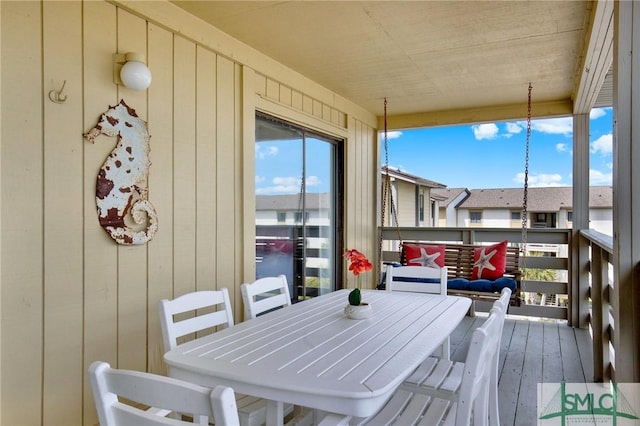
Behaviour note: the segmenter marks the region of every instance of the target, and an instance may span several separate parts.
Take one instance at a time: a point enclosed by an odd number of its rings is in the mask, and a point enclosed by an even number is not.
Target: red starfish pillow
[[[506,260],[507,240],[493,245],[474,248],[474,262],[471,280],[484,279],[494,280],[500,278],[504,275],[506,268]]]
[[[403,248],[407,267],[408,266],[420,266],[437,268],[441,268],[445,266],[445,246],[414,244],[408,244],[404,243]]]

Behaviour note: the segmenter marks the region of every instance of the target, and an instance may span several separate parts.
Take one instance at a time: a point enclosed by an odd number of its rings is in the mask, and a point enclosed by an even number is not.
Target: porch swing
[[[501,276],[487,279],[477,273],[474,269],[479,253],[483,254],[482,250],[492,246],[484,246],[468,244],[446,243],[427,243],[419,241],[403,241],[397,216],[397,210],[394,203],[389,169],[388,156],[387,99],[384,100],[384,140],[385,162],[383,169],[385,173],[382,193],[381,214],[381,223],[384,227],[388,199],[390,210],[397,234],[400,265],[421,264],[412,262],[407,253],[409,248],[420,250],[424,250],[422,257],[433,257],[437,251],[442,258],[438,266],[448,268],[448,294],[467,297],[473,300],[492,302],[498,299],[502,288],[509,287],[512,291],[510,305],[519,307],[521,303],[521,291],[522,271],[526,266],[526,254],[528,219],[528,177],[529,153],[531,130],[531,99],[532,85],[529,84],[528,91],[527,114],[527,127],[525,147],[525,164],[523,198],[521,217],[522,228],[521,233],[521,240],[518,246],[509,246],[506,241],[500,243],[499,250],[504,253],[504,269]],[[378,258],[382,260],[382,251],[383,239],[380,231],[378,250]],[[383,278],[378,288],[384,288]],[[386,266],[393,267],[393,263]]]

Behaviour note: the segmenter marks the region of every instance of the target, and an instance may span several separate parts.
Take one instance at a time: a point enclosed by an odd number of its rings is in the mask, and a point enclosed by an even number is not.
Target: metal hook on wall
[[[62,87],[57,92],[55,89],[50,91],[49,93],[49,97],[52,102],[61,104],[65,102],[67,99],[67,95],[63,95],[62,93],[66,84],[66,80],[64,80]]]

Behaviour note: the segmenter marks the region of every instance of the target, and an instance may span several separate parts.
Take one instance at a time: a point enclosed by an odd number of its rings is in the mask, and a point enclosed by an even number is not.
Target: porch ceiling
[[[611,84],[604,84],[612,60],[612,7],[603,2],[579,1],[179,1],[175,4],[250,46],[379,116],[383,115],[383,99],[387,97],[391,128],[398,128],[440,124],[520,118],[526,115],[527,88],[530,81],[533,86],[534,116],[546,116],[585,112],[610,98]]]

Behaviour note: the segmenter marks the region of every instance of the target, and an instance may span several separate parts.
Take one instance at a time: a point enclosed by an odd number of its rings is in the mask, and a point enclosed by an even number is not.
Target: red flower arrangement
[[[361,304],[361,293],[357,284],[357,278],[359,274],[372,270],[373,266],[364,254],[355,249],[351,249],[344,252],[344,257],[350,262],[349,269],[356,278],[356,288],[351,291],[349,295],[349,304],[357,306]]]
[[[361,273],[366,272],[372,270],[373,266],[364,254],[359,251],[355,249],[350,249],[345,252],[344,256],[350,263],[349,270],[357,277]]]

